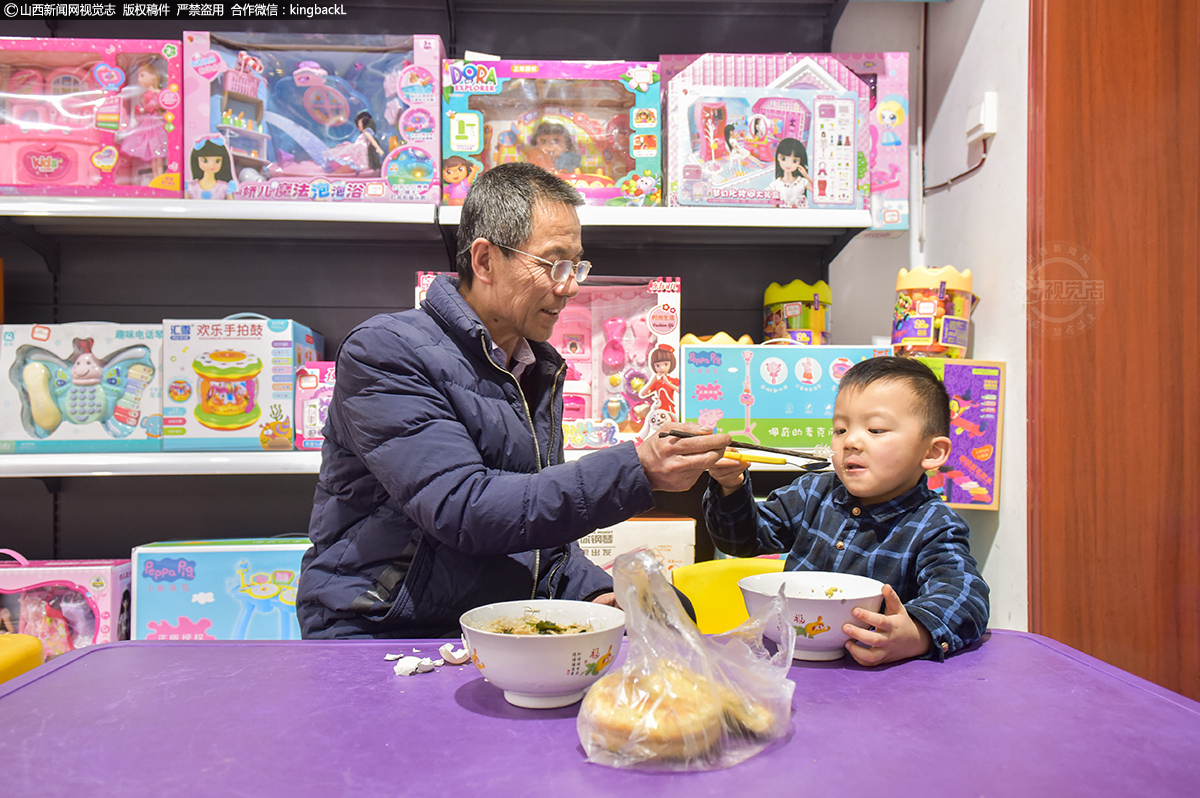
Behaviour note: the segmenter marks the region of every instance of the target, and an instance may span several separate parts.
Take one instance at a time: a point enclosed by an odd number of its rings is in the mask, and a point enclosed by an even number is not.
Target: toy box
[[[67,560],[29,561],[13,550],[0,549],[0,554],[12,557],[16,562],[0,561],[0,633],[28,634],[41,639],[47,659],[90,645],[130,639],[131,564],[129,559],[109,560]]]
[[[764,445],[791,448],[829,447],[834,404],[840,379],[853,364],[872,357],[891,355],[890,347],[853,346],[691,345],[683,347],[683,421],[700,423],[717,430]]]
[[[695,559],[695,533],[696,521],[692,518],[669,515],[664,513],[651,512],[604,529],[599,529],[578,541],[586,556],[594,563],[611,572],[616,556],[645,548],[664,565],[667,572],[679,566],[693,564]]]
[[[266,539],[240,539],[150,543],[133,549],[133,610],[132,635],[135,640],[300,639],[295,611],[296,589],[303,554],[311,545],[306,537]]]
[[[668,143],[667,148],[668,205],[723,205],[851,210],[865,208],[869,190],[866,153],[869,139],[865,113],[870,97],[866,84],[831,55],[760,55],[703,54],[679,71],[667,86]]]
[[[6,325],[0,328],[0,453],[155,451],[161,450],[162,427],[160,374],[162,367],[162,325],[78,323],[53,325]]]
[[[549,341],[566,360],[563,421],[565,444],[568,449],[602,449],[625,440],[641,440],[669,421],[678,421],[680,282],[678,278],[598,277],[589,280],[561,313]]]
[[[570,181],[590,205],[648,206],[661,204],[661,99],[657,62],[516,61],[512,60],[480,61],[448,60],[444,64],[442,199],[446,205],[461,205],[472,180],[481,172],[508,161],[530,161]]]
[[[295,404],[296,434],[295,447],[299,450],[320,450],[323,443],[323,429],[326,421],[336,379],[336,363],[331,361],[308,361],[296,371]]]
[[[950,399],[951,413],[951,456],[939,470],[929,472],[929,487],[940,494],[950,507],[991,510],[998,510],[1005,380],[1005,364],[1001,362],[921,357],[920,361],[926,364],[942,379]]]
[[[20,195],[66,195],[179,197],[181,188],[182,134],[182,61],[179,41],[30,38],[0,37],[0,193]]]
[[[323,358],[323,336],[292,320],[232,317],[225,319],[193,320],[168,319],[163,321],[163,449],[168,451],[225,450],[293,450],[294,440],[295,371],[298,365]]]
[[[183,41],[185,68],[185,139],[188,149],[185,194],[198,199],[277,199],[323,201],[387,201],[436,203],[440,194],[438,175],[440,136],[440,81],[443,46],[439,36],[236,33],[185,32]]]

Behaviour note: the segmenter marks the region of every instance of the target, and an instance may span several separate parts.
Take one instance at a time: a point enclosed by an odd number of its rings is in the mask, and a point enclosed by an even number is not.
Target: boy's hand
[[[744,481],[744,473],[750,464],[746,462],[722,457],[718,462],[708,468],[709,475],[720,484],[722,496],[729,496],[740,487]]]
[[[873,613],[861,608],[854,609],[853,616],[875,629],[863,629],[848,623],[842,629],[851,639],[846,642],[845,646],[855,660],[861,665],[870,666],[907,659],[925,654],[932,644],[932,636],[923,626],[910,617],[894,589],[886,584],[882,590],[885,604],[883,614]],[[865,644],[868,648],[858,645],[858,641]]]

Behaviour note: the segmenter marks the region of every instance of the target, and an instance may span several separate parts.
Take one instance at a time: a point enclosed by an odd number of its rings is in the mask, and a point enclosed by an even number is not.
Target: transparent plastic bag
[[[656,558],[641,550],[618,558],[614,567],[615,595],[626,616],[628,654],[622,668],[601,678],[587,691],[578,717],[577,732],[589,761],[614,767],[671,770],[711,770],[729,767],[761,751],[789,731],[794,683],[788,678],[796,632],[788,620],[782,592],[740,627],[721,635],[703,636],[687,615]],[[764,632],[769,629],[783,641],[772,654],[764,640]]]

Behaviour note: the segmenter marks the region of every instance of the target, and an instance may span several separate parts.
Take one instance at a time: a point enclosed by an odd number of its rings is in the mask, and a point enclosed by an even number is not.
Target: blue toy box
[[[162,325],[79,323],[50,325],[7,325],[0,327],[0,453],[158,451],[161,447],[162,426],[160,375],[162,364]]]
[[[295,610],[296,585],[302,557],[310,544],[307,538],[241,539],[151,543],[133,549],[133,583],[132,640],[300,639]]]
[[[792,448],[828,447],[834,404],[840,379],[851,366],[867,358],[891,355],[891,347],[849,346],[701,345],[683,345],[682,420],[697,422],[742,439],[769,446]]]
[[[305,362],[321,360],[324,344],[322,335],[289,319],[245,318],[246,313],[223,319],[163,320],[163,449],[167,451],[292,450],[295,439],[295,370]]]

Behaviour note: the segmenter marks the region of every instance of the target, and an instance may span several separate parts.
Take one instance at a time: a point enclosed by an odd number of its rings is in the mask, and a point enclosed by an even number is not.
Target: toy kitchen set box
[[[186,165],[184,195],[197,199],[245,199],[437,203],[440,196],[439,166],[442,41],[438,35],[368,35],[190,32],[183,37]]]
[[[322,335],[290,319],[234,318],[195,320],[167,319],[163,321],[163,450],[168,451],[222,451],[226,450],[287,451],[293,449],[295,438],[295,379],[298,366],[321,359],[324,343]]]
[[[682,396],[684,421],[699,423],[735,437],[763,445],[784,448],[814,448],[830,446],[834,402],[841,377],[855,364],[872,357],[891,355],[891,347],[853,346],[689,345],[682,347],[683,375]]]
[[[182,60],[179,40],[19,38],[0,37],[0,194],[176,198],[180,196],[182,151]]]
[[[574,186],[589,205],[646,206],[662,205],[660,81],[657,62],[585,61],[447,60],[444,64],[442,195],[444,205],[461,205],[475,176],[499,164],[514,161],[530,162],[553,172]]]
[[[162,368],[162,325],[77,323],[73,324],[0,325],[0,453],[62,453],[160,451],[162,432],[160,373]]]
[[[295,611],[297,581],[303,554],[311,546],[308,538],[276,538],[268,539],[240,539],[150,543],[133,549],[133,589],[132,638],[136,640],[243,640],[254,639],[289,640],[301,637]]]

